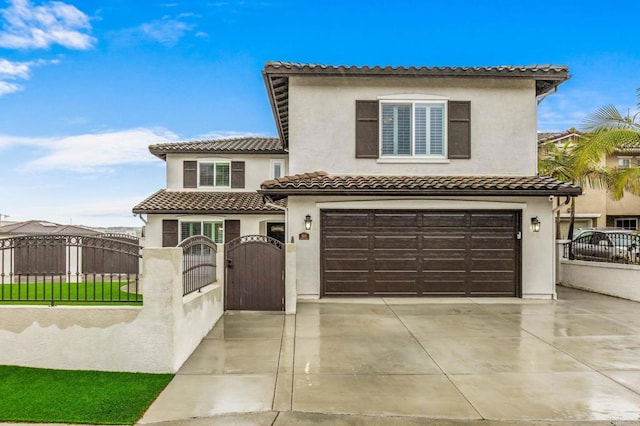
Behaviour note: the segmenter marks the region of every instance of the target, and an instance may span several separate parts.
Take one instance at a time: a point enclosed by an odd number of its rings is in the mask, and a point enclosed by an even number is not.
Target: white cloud
[[[196,136],[193,140],[200,140],[223,139],[229,138],[250,137],[272,137],[261,133],[242,132],[234,131],[215,130]]]
[[[30,70],[31,62],[12,62],[3,58],[0,58],[0,78],[20,78],[25,79],[29,78],[30,74]]]
[[[40,60],[25,62],[13,62],[0,57],[0,97],[4,95],[16,92],[22,90],[23,86],[14,82],[10,82],[7,80],[26,80],[30,78],[31,74],[31,69],[35,66],[39,66],[45,64],[55,64],[59,62],[56,60],[48,61]]]
[[[52,45],[57,44],[70,49],[83,50],[91,48],[97,40],[85,32],[92,30],[88,16],[72,5],[57,1],[48,2],[36,7],[28,0],[9,0],[10,6],[0,11],[4,21],[4,30],[0,32],[0,47],[17,49],[47,48]]]
[[[58,170],[68,172],[92,173],[112,171],[114,167],[120,165],[149,163],[155,161],[154,157],[148,152],[148,145],[178,140],[177,135],[165,129],[134,128],[128,130],[91,134],[78,135],[60,138],[18,138],[7,136],[0,136],[0,147],[14,145],[27,145],[36,146],[41,150],[46,152],[44,156],[21,165],[18,169],[24,172]]]
[[[19,85],[14,83],[10,83],[5,81],[0,81],[0,97],[2,96],[22,90],[22,86]],[[0,140],[0,147],[2,146],[2,142]]]
[[[163,17],[162,19],[143,24],[139,27],[137,29],[141,34],[150,39],[169,47],[174,46],[186,33],[194,28],[194,24],[189,24],[179,20],[167,17]]]

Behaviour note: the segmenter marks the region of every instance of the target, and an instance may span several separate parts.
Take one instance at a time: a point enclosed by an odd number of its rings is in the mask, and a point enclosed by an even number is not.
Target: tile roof
[[[358,176],[343,176],[329,175],[324,172],[313,172],[269,180],[262,183],[260,193],[271,196],[276,199],[289,195],[421,195],[436,196],[440,195],[503,196],[571,196],[580,195],[582,191],[580,187],[543,176],[380,176],[376,175]]]
[[[0,235],[48,235],[52,234],[65,235],[98,235],[102,232],[82,226],[70,225],[64,225],[41,220],[30,220],[28,221],[20,222],[0,227]]]
[[[484,66],[472,67],[450,66],[435,67],[421,66],[359,66],[306,64],[276,61],[266,63],[263,70],[263,75],[276,121],[280,137],[285,147],[288,147],[288,89],[290,76],[359,77],[398,77],[411,78],[415,77],[450,78],[511,78],[530,79],[535,81],[536,95],[542,95],[550,92],[563,82],[570,78],[567,66],[543,65],[515,66]]]
[[[537,136],[538,140],[538,143],[543,143],[551,141],[559,140],[565,138],[573,136],[578,136],[578,137],[582,136],[582,132],[577,131],[574,127],[560,132],[538,132]]]
[[[255,192],[226,192],[182,191],[170,191],[163,189],[158,191],[134,207],[132,213],[141,214],[150,213],[155,214],[192,213],[225,214],[251,214],[272,213],[279,214],[283,211],[265,204],[261,195]],[[286,202],[280,201],[277,205],[286,206]]]
[[[166,159],[166,154],[171,153],[241,153],[265,154],[286,153],[280,139],[269,137],[240,137],[232,138],[186,142],[176,142],[150,145],[149,149],[151,153],[162,159]]]

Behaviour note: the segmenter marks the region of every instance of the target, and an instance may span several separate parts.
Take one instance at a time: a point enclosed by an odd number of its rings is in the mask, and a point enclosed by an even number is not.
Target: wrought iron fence
[[[139,271],[140,247],[137,239],[99,236],[61,235],[31,235],[0,239],[0,303],[42,304],[93,304],[124,303],[141,304],[142,296],[139,281]]]
[[[564,248],[564,257],[574,260],[580,260],[628,264],[640,264],[640,234],[633,232],[594,231],[581,232],[572,242],[565,243]]]
[[[202,288],[216,281],[216,270],[217,266],[216,261],[217,247],[215,242],[206,236],[192,236],[181,242],[179,246],[183,248],[183,295],[187,295],[196,291],[200,292]]]

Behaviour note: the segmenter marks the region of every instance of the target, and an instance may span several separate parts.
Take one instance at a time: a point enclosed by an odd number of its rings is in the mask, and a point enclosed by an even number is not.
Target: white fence
[[[196,292],[184,297],[182,282],[183,248],[150,248],[143,250],[143,274],[141,279],[143,294],[143,306],[24,306],[0,305],[0,365],[16,365],[47,368],[85,370],[151,372],[176,372],[223,314],[223,268],[218,268],[217,282],[203,288],[201,293]],[[219,266],[223,264],[224,251],[222,245],[217,252]]]
[[[582,289],[598,293],[622,298],[636,301],[640,301],[640,265],[632,265],[589,261],[569,260],[564,258],[560,260],[560,283],[565,286]]]

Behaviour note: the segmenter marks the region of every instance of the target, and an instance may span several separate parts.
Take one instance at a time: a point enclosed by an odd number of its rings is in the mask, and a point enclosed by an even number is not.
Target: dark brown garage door
[[[520,296],[520,242],[517,235],[520,228],[520,211],[447,211],[323,210],[321,216],[321,252],[322,296],[343,295],[452,296]]]

